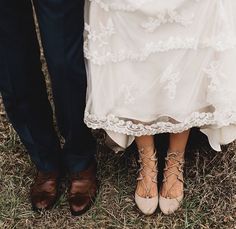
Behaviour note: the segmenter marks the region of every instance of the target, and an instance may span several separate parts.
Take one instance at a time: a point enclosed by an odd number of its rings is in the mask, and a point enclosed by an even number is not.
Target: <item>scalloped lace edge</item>
[[[231,125],[233,124],[236,125],[236,112],[228,112],[224,113],[220,112],[209,113],[203,112],[195,112],[188,116],[185,120],[181,122],[175,123],[168,121],[173,118],[167,117],[161,117],[168,119],[165,121],[156,121],[149,124],[140,123],[136,124],[131,120],[126,120],[119,118],[116,116],[111,114],[105,117],[99,117],[95,115],[88,112],[85,112],[84,120],[86,124],[89,128],[96,129],[103,129],[112,131],[123,134],[135,136],[152,135],[163,133],[180,133],[186,130],[190,129],[194,127],[213,126],[219,128]]]
[[[115,52],[108,51],[104,54],[99,52],[95,50],[91,51],[89,47],[89,40],[87,39],[84,44],[84,49],[85,57],[89,60],[94,64],[99,65],[103,65],[110,62],[115,63],[122,62],[128,60],[140,62],[146,60],[150,55],[158,53],[165,52],[172,50],[178,50],[183,49],[190,50],[194,50],[206,48],[211,48],[219,52],[222,52],[226,50],[236,48],[236,37],[231,36],[222,34],[215,37],[206,39],[200,43],[197,38],[186,38],[184,39],[180,37],[171,37],[165,40],[161,40],[157,42],[150,42],[146,43],[144,48],[141,49],[136,52],[131,50],[129,51],[125,50],[121,50],[115,53]]]

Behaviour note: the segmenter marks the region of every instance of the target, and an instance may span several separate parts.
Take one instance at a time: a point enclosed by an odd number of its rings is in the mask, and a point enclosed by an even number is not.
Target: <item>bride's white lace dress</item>
[[[201,127],[201,131],[206,134],[212,147],[216,150],[220,150],[220,145],[228,143],[236,139],[236,0],[91,0],[86,21],[85,54],[88,61],[88,83],[87,104],[85,114],[85,122],[91,128],[96,129],[100,128],[105,129],[112,138],[120,145],[125,147],[133,141],[134,136],[149,135],[166,132],[177,133],[193,127]]]

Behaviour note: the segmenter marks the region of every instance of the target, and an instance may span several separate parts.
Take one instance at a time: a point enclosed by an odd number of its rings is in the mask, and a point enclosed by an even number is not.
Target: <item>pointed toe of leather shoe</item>
[[[32,206],[32,210],[38,212],[44,210],[49,210],[53,207],[57,200],[59,195],[58,191],[59,173],[57,172],[52,172],[48,173],[42,172],[38,172],[34,183],[31,188],[30,193],[30,198]]]
[[[79,196],[75,196],[77,197],[71,199],[69,202],[71,214],[74,216],[79,216],[83,214],[88,211],[91,207],[95,200],[95,197],[91,198],[87,198]]]
[[[97,164],[93,163],[85,170],[71,175],[71,182],[69,192],[68,201],[70,206],[71,214],[74,216],[78,216],[83,214],[87,211],[88,211],[95,201],[95,200],[97,193],[98,187],[98,183],[96,177],[96,165]]]

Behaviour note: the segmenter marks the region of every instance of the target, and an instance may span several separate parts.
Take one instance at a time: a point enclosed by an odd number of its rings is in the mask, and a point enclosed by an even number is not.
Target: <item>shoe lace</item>
[[[158,172],[157,167],[158,161],[156,157],[156,149],[154,152],[151,156],[148,156],[143,152],[147,149],[143,148],[139,150],[139,159],[138,161],[140,165],[140,167],[138,171],[139,175],[137,179],[137,181],[142,182],[146,192],[146,198],[150,198],[151,196],[150,192],[151,192],[152,185],[149,186],[145,183],[144,178],[148,175],[151,179],[153,183],[157,184],[157,180]],[[148,161],[149,160],[155,162],[153,166],[152,167],[145,161]],[[150,170],[148,173],[145,169],[145,168],[149,168]],[[150,174],[155,173],[154,177]]]
[[[170,191],[178,181],[184,183],[183,177],[183,173],[184,159],[178,159],[177,156],[181,153],[177,152],[169,152],[166,157],[165,160],[166,161],[164,171],[167,172],[168,172],[168,174],[164,173],[164,176],[163,183],[167,182],[168,178],[173,175],[176,176],[176,180],[170,187],[167,191],[167,195],[168,195]],[[171,165],[168,163],[170,160],[174,162]],[[175,168],[177,168],[177,172],[176,170]],[[172,170],[175,169],[174,171]]]

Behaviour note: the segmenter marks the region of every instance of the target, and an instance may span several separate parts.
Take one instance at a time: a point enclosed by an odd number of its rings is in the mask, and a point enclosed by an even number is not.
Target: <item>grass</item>
[[[80,217],[72,217],[69,211],[66,192],[67,186],[66,180],[63,181],[61,187],[62,194],[54,209],[50,211],[46,211],[39,214],[31,211],[31,206],[29,202],[29,189],[34,177],[35,170],[25,150],[12,127],[7,120],[0,97],[0,229],[11,229],[15,228],[24,229],[30,228],[39,229],[54,229],[58,228],[63,229],[72,229],[76,228],[83,229],[104,229],[117,229],[121,228],[128,229],[147,229],[151,228],[170,229],[201,229],[236,229],[236,142],[224,147],[222,152],[217,153],[211,150],[205,138],[197,131],[193,131],[187,153],[186,157],[185,176],[185,198],[182,206],[177,213],[171,216],[165,216],[158,210],[153,216],[147,217],[140,214],[135,205],[133,194],[136,181],[136,175],[137,167],[134,148],[123,154],[115,154],[111,152],[101,143],[98,148],[98,177],[100,181],[100,190],[94,206],[84,215]],[[161,161],[163,160],[166,136],[159,136],[157,141],[161,146],[159,149]],[[43,65],[43,71],[48,79],[48,75],[45,61],[42,57]],[[164,167],[160,162],[160,168]]]
[[[61,189],[63,193],[53,210],[38,214],[31,211],[28,193],[35,171],[24,149],[12,127],[7,121],[3,108],[1,106],[0,133],[0,228],[72,228],[132,228],[136,229],[141,228],[182,228],[207,228],[232,229],[236,228],[236,164],[235,143],[224,147],[222,152],[219,153],[213,152],[203,139],[198,140],[197,146],[201,141],[203,146],[199,149],[192,144],[189,148],[186,159],[185,174],[185,181],[186,185],[185,192],[186,196],[182,208],[175,214],[171,216],[165,216],[158,210],[152,217],[146,217],[139,213],[134,203],[133,193],[135,185],[136,171],[137,167],[133,149],[130,150],[124,154],[115,154],[106,149],[101,143],[98,148],[98,175],[100,182],[100,191],[92,209],[82,216],[77,218],[70,215],[68,205],[66,199],[66,181],[62,182]],[[192,139],[199,137],[193,134]]]

